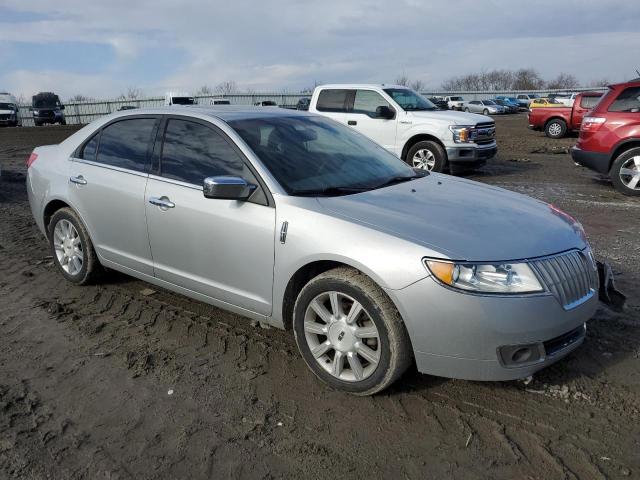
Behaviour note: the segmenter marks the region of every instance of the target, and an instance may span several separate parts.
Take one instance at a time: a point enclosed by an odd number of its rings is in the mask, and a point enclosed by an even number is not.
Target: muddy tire
[[[561,138],[565,136],[567,131],[567,125],[565,121],[561,119],[551,119],[545,126],[545,133],[547,137],[556,139]]]
[[[48,227],[48,237],[54,263],[60,272],[68,281],[80,285],[95,283],[103,271],[86,228],[76,213],[71,208],[62,208],[53,214]]]
[[[303,358],[308,366],[319,379],[336,389],[360,396],[372,395],[388,387],[403,374],[412,361],[412,351],[408,333],[396,308],[387,295],[368,277],[354,269],[341,267],[326,272],[312,279],[301,291],[295,303],[293,326],[296,342]]]
[[[640,147],[636,147],[624,152],[615,159],[612,165],[609,175],[616,190],[625,195],[632,196],[640,196]]]
[[[417,168],[428,171],[439,172],[444,172],[448,165],[446,152],[440,144],[434,141],[420,141],[412,146],[407,153],[405,160],[407,164],[413,168]]]

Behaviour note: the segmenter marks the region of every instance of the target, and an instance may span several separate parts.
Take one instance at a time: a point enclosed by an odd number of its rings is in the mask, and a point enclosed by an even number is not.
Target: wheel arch
[[[625,152],[634,148],[640,147],[640,138],[633,138],[625,140],[617,145],[615,147],[611,156],[609,160],[609,171],[612,168],[613,164],[617,158]]]
[[[557,116],[557,115],[549,118],[545,121],[544,126],[545,130],[547,128],[548,124],[555,120],[558,120],[564,122],[568,129],[568,121],[564,118],[561,116]]]
[[[405,143],[402,150],[401,157],[402,160],[406,161],[406,157],[411,147],[417,143],[421,141],[433,141],[439,144],[443,149],[446,156],[446,148],[440,139],[433,135],[424,133],[419,133],[409,138]]]

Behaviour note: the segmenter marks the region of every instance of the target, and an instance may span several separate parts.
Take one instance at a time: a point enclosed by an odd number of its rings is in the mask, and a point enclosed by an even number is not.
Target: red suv
[[[608,91],[593,109],[583,118],[577,145],[572,148],[571,155],[575,162],[601,173],[609,175],[616,189],[626,195],[640,195],[640,78],[631,81],[610,86]]]

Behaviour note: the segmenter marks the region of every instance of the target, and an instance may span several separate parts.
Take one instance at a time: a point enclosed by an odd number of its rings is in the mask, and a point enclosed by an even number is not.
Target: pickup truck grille
[[[593,261],[582,252],[577,250],[566,253],[533,261],[530,264],[547,288],[562,305],[565,310],[573,308],[592,296],[598,290],[598,275]]]
[[[495,137],[495,123],[491,122],[477,123],[470,133],[470,139],[474,142],[481,145],[484,144],[488,144],[494,141]]]
[[[2,114],[1,116],[0,114],[0,120],[8,120],[10,119],[10,115],[6,114]]]

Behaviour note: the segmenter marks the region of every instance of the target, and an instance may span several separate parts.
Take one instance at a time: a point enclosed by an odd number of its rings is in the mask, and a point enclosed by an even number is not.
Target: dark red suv
[[[640,195],[640,78],[631,81],[610,86],[608,91],[593,109],[583,118],[577,145],[572,148],[571,155],[575,162],[601,173],[608,174],[617,190],[626,195]]]

